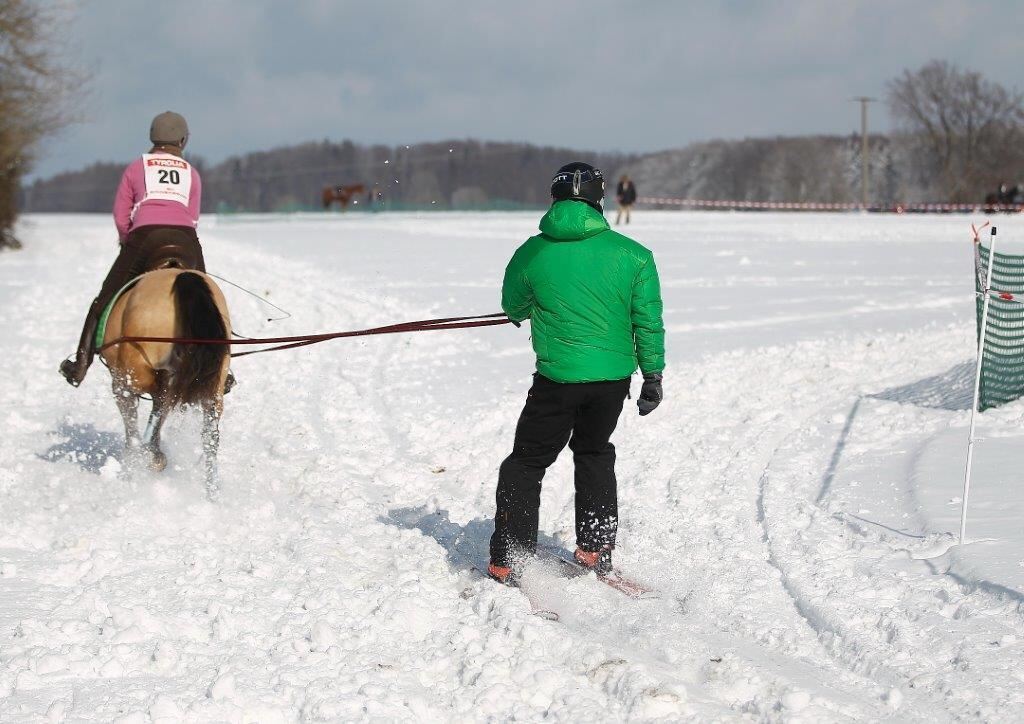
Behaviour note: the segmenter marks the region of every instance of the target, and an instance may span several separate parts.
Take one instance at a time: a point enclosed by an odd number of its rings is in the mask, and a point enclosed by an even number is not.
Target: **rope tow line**
[[[243,352],[232,353],[230,357],[239,357],[266,352],[285,350],[318,343],[334,339],[376,335],[470,328],[502,325],[512,322],[504,313],[412,321],[365,329],[330,333],[266,338],[236,339],[200,339],[169,337],[124,336],[113,340],[98,348],[97,353],[117,344],[143,342],[212,345],[252,345],[269,344],[277,346]]]
[[[206,275],[219,280],[245,293],[266,305],[283,314],[285,316],[267,318],[266,322],[274,322],[293,317],[291,313],[274,304],[264,297],[234,282],[212,273],[208,272],[204,272]]]

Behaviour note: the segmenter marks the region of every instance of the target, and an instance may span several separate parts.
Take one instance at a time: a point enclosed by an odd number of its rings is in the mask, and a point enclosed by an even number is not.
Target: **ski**
[[[460,562],[464,564],[471,573],[498,586],[516,589],[526,598],[530,605],[532,614],[546,620],[553,621],[560,621],[558,613],[539,605],[527,592],[517,585],[509,585],[501,582],[491,576],[488,571],[488,559],[482,555],[480,550],[468,543],[460,536],[454,544],[454,550]]]
[[[634,600],[647,600],[661,598],[657,591],[626,576],[614,569],[611,574],[605,576],[597,575],[596,580]],[[563,575],[569,578],[583,577],[594,571],[576,562],[568,552],[554,547],[539,546],[536,551],[536,556],[539,561],[549,561],[560,567]],[[467,552],[460,551],[465,555],[467,563],[476,574],[499,585],[505,585],[490,576],[485,563]],[[531,599],[531,605],[534,614],[549,620],[558,620],[558,614],[543,607]],[[531,597],[519,586],[507,586],[517,588],[529,598]]]
[[[618,571],[613,569],[612,573],[608,575],[597,575],[597,580],[606,585],[633,599],[654,599],[659,597],[656,591],[623,575]],[[577,562],[569,553],[560,549],[538,547],[537,556],[552,560],[560,564],[570,577],[577,577],[587,575],[593,571]]]
[[[559,621],[560,617],[558,613],[538,605],[522,587],[518,585],[505,584],[491,576],[487,570],[487,566],[481,566],[474,563],[470,568],[482,578],[488,580],[496,585],[517,590],[524,595],[530,604],[532,614],[540,618],[550,621]]]

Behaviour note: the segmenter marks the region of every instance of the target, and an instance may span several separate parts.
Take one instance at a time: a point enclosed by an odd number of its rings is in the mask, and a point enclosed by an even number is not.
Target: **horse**
[[[329,209],[334,201],[338,202],[343,210],[347,207],[353,196],[365,193],[365,188],[363,184],[354,184],[356,185],[338,186],[326,186],[322,191],[322,203],[324,210]]]
[[[201,272],[177,268],[164,268],[145,273],[126,291],[117,298],[108,316],[100,354],[110,370],[114,397],[124,422],[126,452],[132,454],[138,452],[149,455],[151,469],[161,471],[167,466],[167,458],[160,448],[161,429],[168,413],[180,405],[199,405],[203,414],[202,441],[205,465],[206,494],[213,501],[219,496],[216,462],[219,445],[219,421],[223,411],[223,397],[230,359],[228,344],[196,344],[160,342],[117,342],[122,337],[147,337],[230,340],[230,319],[223,293],[211,278]],[[137,415],[139,397],[151,395],[153,403],[145,433],[140,439]]]

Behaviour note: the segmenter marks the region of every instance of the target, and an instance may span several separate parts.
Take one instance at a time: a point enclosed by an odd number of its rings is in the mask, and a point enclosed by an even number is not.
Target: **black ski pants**
[[[73,375],[80,383],[93,359],[95,352],[94,336],[102,313],[117,293],[134,278],[167,262],[173,262],[175,266],[205,272],[205,263],[201,246],[195,228],[176,226],[148,226],[132,231],[120,246],[118,255],[104,279],[99,293],[90,305],[80,337],[75,364],[78,371]]]
[[[507,566],[522,556],[536,552],[541,483],[547,469],[567,444],[573,453],[575,470],[575,502],[577,546],[594,552],[605,546],[614,547],[618,520],[614,446],[609,442],[629,390],[630,379],[603,382],[558,383],[536,373],[528,398],[517,425],[512,453],[500,466],[496,498],[495,529],[490,542],[490,558],[494,564]]]
[[[132,231],[120,247],[119,253],[107,275],[97,296],[102,310],[122,287],[136,277],[159,266],[162,261],[174,259],[180,267],[205,272],[205,262],[195,228],[180,226],[149,226]]]

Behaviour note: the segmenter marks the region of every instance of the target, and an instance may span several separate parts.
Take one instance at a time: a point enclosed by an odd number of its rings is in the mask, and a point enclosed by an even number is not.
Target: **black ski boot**
[[[77,388],[84,379],[95,354],[95,337],[101,311],[98,297],[91,305],[85,321],[75,358],[64,360],[59,367],[59,371],[69,384]]]

